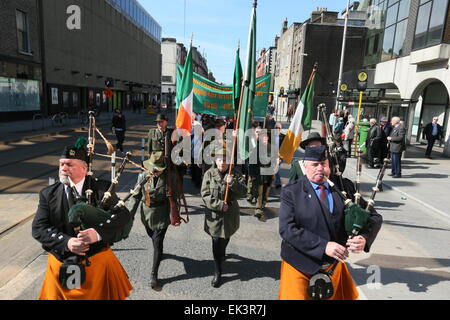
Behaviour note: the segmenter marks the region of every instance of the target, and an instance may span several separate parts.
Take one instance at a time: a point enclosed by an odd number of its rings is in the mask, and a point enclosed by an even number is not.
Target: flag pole
[[[231,160],[230,162],[228,175],[231,175],[234,165],[234,156],[236,152],[237,137],[238,133],[237,130],[235,135],[233,131],[233,142]],[[245,81],[242,81],[240,98],[238,112],[237,120],[236,124],[235,129],[236,130],[240,121],[240,117],[241,113],[243,96],[245,84]],[[228,203],[229,189],[229,183],[227,183],[226,186],[224,198],[224,203]],[[257,0],[254,0],[253,4],[253,8],[255,8],[256,10],[257,4]],[[245,71],[248,72],[248,70]]]

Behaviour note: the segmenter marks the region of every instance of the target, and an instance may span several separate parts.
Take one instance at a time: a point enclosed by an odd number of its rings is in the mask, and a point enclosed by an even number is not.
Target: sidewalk
[[[0,122],[0,144],[7,144],[27,139],[60,134],[87,128],[88,124],[84,123],[79,119],[67,119],[65,123],[61,125],[54,125],[50,119],[39,119],[37,120],[26,120],[6,122]],[[102,112],[96,119],[97,126],[99,126],[111,124],[112,118],[114,114],[113,112]],[[147,114],[143,109],[140,113],[134,113],[130,110],[124,110],[123,113],[126,117],[127,123],[131,120],[138,120],[145,116],[149,117],[154,115]]]

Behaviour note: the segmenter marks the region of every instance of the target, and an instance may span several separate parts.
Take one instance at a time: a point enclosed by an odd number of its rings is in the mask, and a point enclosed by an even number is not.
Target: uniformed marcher
[[[262,221],[267,221],[264,212],[269,196],[272,184],[274,180],[274,172],[264,172],[264,170],[271,171],[270,168],[272,167],[271,158],[271,150],[270,137],[267,133],[267,131],[261,131],[258,138],[257,147],[253,150],[254,154],[250,157],[249,172],[250,175],[253,179],[253,186],[256,190],[257,194],[257,198],[255,208],[255,217]],[[266,154],[266,159],[263,159],[263,154]],[[250,163],[254,161],[257,163]]]
[[[216,154],[215,162],[216,166],[209,169],[204,176],[201,191],[201,195],[207,209],[205,215],[204,231],[212,237],[212,246],[215,268],[214,276],[211,283],[213,287],[218,287],[221,285],[222,263],[225,259],[226,248],[232,235],[239,229],[240,223],[240,210],[238,202],[238,198],[244,197],[246,193],[245,179],[238,169],[234,168],[231,175],[228,174],[230,155],[223,149]],[[226,186],[229,182],[229,188],[228,203],[224,202]]]
[[[322,272],[329,272],[337,261],[332,275],[328,275],[333,288],[333,295],[329,298],[350,300],[358,298],[358,292],[350,274],[344,262],[351,253],[369,252],[371,246],[381,227],[382,217],[372,209],[369,216],[367,224],[360,234],[352,238],[348,238],[345,226],[344,203],[336,190],[328,185],[327,178],[330,174],[330,169],[326,155],[326,146],[317,146],[315,147],[306,147],[304,159],[306,175],[295,182],[285,186],[282,190],[280,201],[279,229],[282,240],[281,251],[282,260],[280,280],[279,299],[284,300],[307,300],[312,299],[308,293],[309,282],[312,276]],[[356,209],[366,208],[365,201],[360,201],[360,206]]]
[[[167,126],[169,121],[164,114],[158,114],[156,118],[157,128],[150,129],[148,135],[148,143],[149,159],[143,162],[144,168],[148,170],[139,174],[136,186],[150,173],[152,176],[146,184],[140,189],[140,193],[132,197],[127,206],[133,216],[139,210],[141,216],[141,220],[145,228],[147,233],[152,240],[154,250],[151,274],[151,288],[159,292],[162,289],[158,279],[159,267],[163,257],[163,243],[170,221],[170,208],[167,193],[167,163],[165,163],[166,141],[166,135],[171,133]],[[175,179],[177,173],[173,172],[172,179]]]
[[[307,139],[303,140],[300,144],[300,148],[304,150],[307,146],[313,146],[326,145],[326,139],[322,137],[321,136],[318,132],[311,132],[307,137]],[[302,160],[293,160],[291,166],[289,173],[289,183],[294,182],[303,176],[303,173],[301,169],[301,164]]]
[[[32,236],[42,244],[43,249],[49,253],[47,268],[43,284],[38,299],[48,300],[122,300],[129,296],[132,286],[128,279],[128,275],[111,249],[115,234],[123,229],[132,220],[129,211],[124,207],[113,209],[111,218],[93,227],[77,232],[69,222],[69,210],[75,203],[76,195],[84,197],[88,189],[92,190],[92,206],[98,206],[111,182],[95,179],[88,175],[88,156],[84,143],[78,144],[79,139],[75,145],[66,147],[59,161],[59,182],[45,188],[40,193],[38,208],[32,224]],[[72,287],[64,279],[64,268],[70,266],[78,268],[80,277],[74,280]],[[119,198],[113,191],[110,200],[111,206],[116,204]],[[76,192],[70,186],[71,181],[75,184]],[[90,265],[86,264],[85,257],[89,258]],[[81,269],[86,273],[83,280]],[[77,273],[68,271],[67,276]]]
[[[139,185],[146,175],[151,174],[149,181],[141,188],[139,193],[131,198],[127,205],[132,215],[139,212],[144,226],[148,235],[152,240],[154,250],[153,253],[153,259],[151,273],[151,280],[150,284],[152,289],[159,291],[162,289],[158,279],[158,275],[159,267],[163,257],[163,244],[166,232],[170,224],[170,207],[167,195],[167,177],[166,166],[164,158],[164,153],[160,151],[153,151],[148,160],[144,161],[143,165],[147,171],[139,174],[136,185]]]
[[[148,139],[147,137],[148,145],[148,152],[150,156],[154,152],[163,152],[164,154],[165,148],[165,140],[166,136],[165,136],[168,132],[167,128],[168,124],[168,120],[165,114],[158,114],[155,121],[157,124],[157,128],[150,129],[148,133]]]
[[[216,119],[214,122],[214,128],[206,129],[207,137],[204,136],[204,140],[200,149],[200,154],[202,158],[202,166],[201,164],[202,171],[203,176],[206,171],[214,165],[214,160],[217,152],[221,150],[226,147],[225,133],[226,129],[226,121],[222,119]],[[208,137],[208,134],[211,134],[210,130],[216,130],[214,135]]]

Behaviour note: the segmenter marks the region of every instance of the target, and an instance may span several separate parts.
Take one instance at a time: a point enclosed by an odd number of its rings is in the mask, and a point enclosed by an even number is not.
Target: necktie
[[[320,193],[320,200],[324,205],[327,209],[329,212],[329,207],[328,196],[325,185],[319,185]]]
[[[73,205],[75,204],[75,198],[74,193],[72,189],[73,188],[67,187],[68,199],[69,208]]]

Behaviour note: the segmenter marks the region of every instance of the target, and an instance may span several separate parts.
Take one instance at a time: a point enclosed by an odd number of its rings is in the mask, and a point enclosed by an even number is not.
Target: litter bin
[[[359,133],[360,137],[359,138],[358,145],[362,150],[365,155],[367,152],[365,143],[370,129],[370,123],[368,122],[360,122],[359,127]]]

